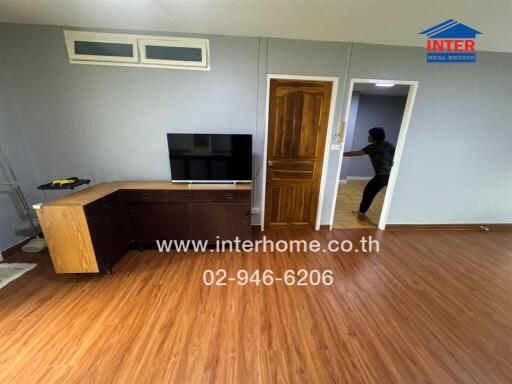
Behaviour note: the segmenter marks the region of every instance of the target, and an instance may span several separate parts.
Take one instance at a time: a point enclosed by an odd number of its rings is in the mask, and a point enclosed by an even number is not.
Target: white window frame
[[[63,30],[70,64],[77,64],[99,65],[120,66],[126,66],[175,69],[188,70],[195,70],[210,71],[209,40],[205,39],[173,37],[162,36],[136,35],[92,32],[72,30]],[[200,48],[202,55],[202,62],[190,61],[146,59],[145,48],[146,45],[152,45]],[[75,41],[82,41],[132,44],[133,50],[133,56],[129,57],[90,55],[83,55],[75,54]]]
[[[77,31],[64,31],[64,35],[69,58],[71,63],[79,63],[83,61],[90,62],[98,62],[109,63],[111,62],[130,63],[138,64],[139,60],[137,42],[137,38],[133,36],[127,35],[104,33]],[[132,44],[132,57],[120,56],[87,55],[75,53],[75,41],[95,42],[100,43],[107,43]]]
[[[209,44],[208,40],[200,39],[163,39],[141,38],[139,41],[139,52],[142,64],[163,65],[170,67],[196,67],[206,69],[208,68],[208,64]],[[202,61],[169,60],[147,58],[146,53],[146,46],[175,47],[196,48],[201,50]]]

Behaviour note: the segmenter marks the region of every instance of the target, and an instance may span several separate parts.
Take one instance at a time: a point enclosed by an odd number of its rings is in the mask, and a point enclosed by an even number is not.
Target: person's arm
[[[348,157],[363,156],[367,154],[364,150],[358,150],[356,151],[352,151],[344,152],[343,155],[344,157]]]

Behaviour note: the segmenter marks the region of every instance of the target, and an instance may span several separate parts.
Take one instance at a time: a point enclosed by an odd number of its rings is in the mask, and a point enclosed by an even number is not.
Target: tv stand
[[[234,181],[232,182],[220,183],[192,182],[188,183],[188,187],[191,188],[203,188],[222,189],[226,189],[233,188],[233,186],[242,185],[246,184],[250,185],[250,183],[243,183]]]
[[[237,237],[242,240],[251,239],[251,184],[192,184],[161,182],[135,182],[114,182],[99,184],[61,198],[40,205],[36,212],[48,245],[54,268],[57,273],[89,273],[108,272],[114,263],[122,257],[133,246],[156,246],[156,240],[206,240],[211,243],[219,240],[233,240]]]

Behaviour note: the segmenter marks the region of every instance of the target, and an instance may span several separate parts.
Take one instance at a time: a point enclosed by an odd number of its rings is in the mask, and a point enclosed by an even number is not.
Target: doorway
[[[413,81],[398,81],[367,79],[351,79],[345,114],[345,121],[342,142],[342,153],[338,169],[338,182],[335,195],[335,202],[331,218],[332,228],[340,229],[363,228],[385,228],[388,213],[410,117],[418,83]],[[387,155],[389,167],[383,172],[380,158],[372,158],[366,153],[371,151],[369,140],[373,140],[368,130],[377,127],[385,134],[384,141],[395,147],[395,152]],[[387,180],[378,186],[382,188],[374,197],[368,209],[366,204],[360,204],[365,189],[371,179],[370,189],[378,181]],[[356,214],[361,208],[366,215]],[[377,179],[373,179],[376,174],[380,175]]]
[[[337,78],[306,77],[277,75],[269,75],[267,105],[267,128],[266,133],[263,184],[262,228],[318,228],[323,196],[325,170],[328,147],[326,138],[331,137],[334,105],[337,83]]]

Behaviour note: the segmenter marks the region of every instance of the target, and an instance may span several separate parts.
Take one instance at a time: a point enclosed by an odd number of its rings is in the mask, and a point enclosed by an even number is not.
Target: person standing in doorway
[[[360,150],[354,151],[344,152],[343,156],[347,157],[351,157],[368,155],[370,159],[376,175],[369,181],[364,190],[360,206],[358,211],[351,212],[359,216],[365,216],[374,199],[378,192],[388,184],[390,172],[392,167],[395,148],[391,143],[385,141],[385,130],[381,127],[374,127],[369,130],[368,140],[370,144]]]

